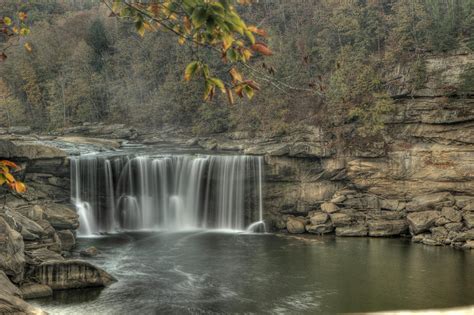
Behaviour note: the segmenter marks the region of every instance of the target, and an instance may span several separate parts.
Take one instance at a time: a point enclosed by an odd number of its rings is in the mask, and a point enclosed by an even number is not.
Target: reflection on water
[[[62,291],[49,299],[37,300],[33,302],[52,314],[141,314],[252,313],[279,313],[302,314],[373,311],[396,309],[440,308],[473,304],[474,298],[474,253],[447,248],[416,245],[397,239],[343,238],[323,237],[303,240],[272,235],[251,235],[201,232],[190,233],[140,233],[116,235],[102,238],[80,240],[82,246],[97,246],[103,254],[92,261],[115,275],[120,281],[105,289]]]

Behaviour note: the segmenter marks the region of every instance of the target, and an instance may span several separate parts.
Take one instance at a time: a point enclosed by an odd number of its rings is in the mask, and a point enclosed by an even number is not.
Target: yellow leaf
[[[251,51],[248,49],[243,49],[242,52],[242,54],[244,61],[248,61],[252,56],[253,55]]]
[[[153,26],[149,23],[145,21],[143,24],[144,29],[150,32],[154,31],[154,30]]]
[[[4,17],[3,20],[4,24],[8,26],[10,26],[12,24],[12,20],[8,17]]]
[[[18,15],[20,20],[23,21],[27,18],[27,14],[24,12],[19,12]]]
[[[25,36],[29,34],[30,30],[27,28],[21,28],[20,33],[21,36]]]
[[[232,45],[234,41],[234,38],[230,35],[226,35],[223,39],[223,47],[224,51],[227,51]]]
[[[230,75],[234,84],[238,83],[242,81],[242,76],[234,66],[229,72]]]
[[[30,44],[27,42],[24,44],[24,47],[27,51],[31,53],[32,52],[32,48]]]
[[[21,182],[18,181],[13,184],[14,188],[15,191],[19,193],[22,193],[26,191],[26,186]]]
[[[3,174],[7,181],[10,182],[15,182],[15,178],[9,173],[8,172],[4,172]]]

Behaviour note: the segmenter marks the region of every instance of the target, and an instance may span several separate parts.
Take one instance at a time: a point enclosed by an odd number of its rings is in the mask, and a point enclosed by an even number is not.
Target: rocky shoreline
[[[71,289],[87,287],[106,286],[115,281],[113,277],[101,269],[87,262],[78,260],[79,253],[75,252],[76,238],[76,230],[79,226],[79,218],[74,208],[69,203],[69,173],[67,155],[62,151],[53,147],[37,144],[27,141],[13,142],[2,140],[0,144],[0,157],[14,160],[22,167],[22,171],[16,175],[27,183],[28,189],[25,194],[2,193],[3,204],[0,208],[0,313],[35,314],[43,313],[22,300],[27,299],[51,296],[54,290]]]

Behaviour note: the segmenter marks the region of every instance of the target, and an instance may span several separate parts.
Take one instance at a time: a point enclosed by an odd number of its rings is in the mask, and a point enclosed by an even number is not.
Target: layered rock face
[[[420,89],[411,91],[406,87],[403,69],[398,69],[391,92],[395,100],[395,111],[388,119],[386,136],[380,141],[352,142],[344,154],[331,153],[321,131],[307,132],[306,137],[306,150],[294,157],[295,146],[302,147],[296,143],[277,154],[267,153],[267,207],[278,228],[287,229],[296,216],[306,220],[306,230],[311,233],[326,233],[334,231],[338,236],[383,236],[412,235],[414,241],[432,245],[449,245],[471,249],[473,232],[474,178],[474,89],[462,96],[456,94],[456,89],[461,83],[461,75],[465,69],[474,65],[473,54],[449,57],[429,58],[426,62],[428,79]],[[325,213],[329,216],[326,221],[314,218],[324,218]]]
[[[65,259],[63,255],[69,257],[76,244],[76,230],[79,226],[79,218],[74,209],[69,203],[69,165],[64,152],[58,149],[35,142],[22,141],[16,143],[0,139],[0,158],[6,158],[14,161],[22,167],[22,171],[14,175],[27,183],[27,193],[19,194],[3,191],[1,198],[6,201],[0,208],[0,313],[43,314],[40,310],[34,308],[22,300],[52,295],[52,290],[107,285],[116,280],[103,270],[83,261]]]

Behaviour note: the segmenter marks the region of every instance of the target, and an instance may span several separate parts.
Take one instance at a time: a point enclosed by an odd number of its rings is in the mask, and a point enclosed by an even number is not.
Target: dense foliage
[[[21,1],[8,0],[0,9],[0,16],[11,16],[20,10],[26,11],[33,24],[27,39],[33,49],[30,53],[20,46],[11,49],[7,60],[0,65],[0,89],[1,125],[30,125],[40,129],[51,129],[86,122],[125,122],[136,125],[158,127],[167,125],[187,127],[196,133],[208,133],[229,130],[260,130],[284,132],[296,122],[332,126],[355,121],[361,134],[377,133],[383,126],[383,116],[390,111],[392,101],[386,94],[383,71],[398,63],[408,64],[414,73],[413,88],[423,83],[425,71],[421,56],[426,54],[473,49],[474,0],[292,1],[255,1],[250,5],[238,6],[238,12],[249,25],[256,25],[254,36],[265,28],[273,55],[264,58],[254,50],[247,67],[241,65],[237,76],[228,76],[233,63],[223,63],[221,58],[200,45],[180,45],[181,39],[175,32],[143,32],[141,18],[123,19],[109,17],[111,10],[96,1]],[[187,78],[196,71],[189,68],[194,60],[213,68],[212,78],[230,78],[226,85],[233,89],[240,79],[238,75],[259,83],[261,89],[251,100],[235,98],[235,104],[229,104],[226,94],[218,94],[211,100],[204,101],[202,95],[208,95],[209,87],[198,80],[184,81],[183,70],[188,66]],[[194,15],[189,11],[179,19],[180,31],[186,32],[185,17]],[[200,36],[205,30],[189,29],[188,37]],[[247,34],[245,45],[247,50],[253,42]],[[191,21],[192,27],[201,26]],[[218,48],[224,39],[220,36]]]

